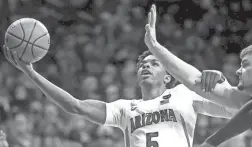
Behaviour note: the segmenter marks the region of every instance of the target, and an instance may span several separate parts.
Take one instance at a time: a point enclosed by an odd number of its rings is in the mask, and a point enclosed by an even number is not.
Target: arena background
[[[137,55],[146,50],[143,38],[145,32],[144,28],[149,8],[153,1],[141,0],[0,0],[0,44],[3,45],[4,35],[7,28],[12,22],[20,18],[29,17],[37,19],[46,25],[51,35],[51,46],[47,56],[33,66],[36,70],[52,82],[66,90],[79,99],[93,98],[108,102],[121,98],[128,99],[139,98],[140,94],[136,82],[135,71]],[[157,37],[159,42],[164,45],[181,58],[201,70],[206,69],[214,69],[221,70],[233,86],[237,84],[237,79],[235,72],[239,66],[239,51],[252,42],[252,4],[250,0],[213,0],[161,0],[155,1],[159,15],[157,22]],[[108,127],[101,127],[89,122],[80,117],[70,115],[48,101],[38,88],[25,76],[4,59],[1,53],[0,64],[0,117],[1,128],[6,132],[10,147],[76,147],[80,146],[87,147],[124,147],[121,130]],[[198,145],[219,128],[225,124],[226,120],[199,115],[195,134],[194,147]],[[221,145],[221,147],[250,147],[252,139],[251,131],[249,130],[241,135]]]

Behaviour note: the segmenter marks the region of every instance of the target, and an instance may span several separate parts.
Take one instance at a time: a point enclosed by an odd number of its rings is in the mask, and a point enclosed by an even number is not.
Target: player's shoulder
[[[193,100],[196,94],[196,93],[188,88],[184,85],[182,84],[177,85],[176,87],[174,87],[172,91],[176,93],[177,93],[178,96],[179,94],[180,99],[191,101]]]
[[[117,100],[109,103],[107,104],[111,104],[117,107],[123,108],[127,108],[127,107],[131,106],[131,104],[137,101],[138,101],[140,100],[132,99],[131,100],[125,99],[119,99]]]
[[[173,88],[172,89],[173,91],[180,92],[193,92],[191,90],[184,85],[183,84],[179,84]]]

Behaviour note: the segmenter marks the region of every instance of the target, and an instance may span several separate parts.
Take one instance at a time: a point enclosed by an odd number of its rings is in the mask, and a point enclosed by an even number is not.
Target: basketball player
[[[252,101],[248,101],[239,111],[226,125],[211,136],[207,138],[205,142],[203,143],[201,147],[214,147],[219,145],[225,141],[228,140],[233,137],[238,135],[251,128],[252,120]],[[241,66],[236,72],[239,77],[238,89],[245,92],[250,95],[252,96],[252,82],[251,78],[252,74],[252,47],[251,45],[242,50],[240,54],[241,62]],[[205,77],[209,77],[207,80],[212,82],[204,82],[206,87],[209,87],[209,89],[213,89],[214,88],[216,83],[215,80],[220,78],[221,74],[221,72],[217,71],[212,71],[212,73]],[[211,78],[213,77],[217,77],[215,79]],[[211,84],[208,83],[213,83]]]
[[[251,127],[252,121],[252,101],[248,102],[250,99],[250,94],[252,97],[252,81],[250,77],[252,74],[252,55],[251,57],[252,50],[252,46],[245,48],[241,53],[241,68],[237,70],[237,74],[240,80],[237,87],[232,87],[227,84],[216,84],[214,88],[209,84],[211,80],[216,81],[215,76],[208,78],[207,74],[203,74],[194,67],[188,64],[180,59],[174,55],[168,50],[157,42],[155,33],[156,9],[154,4],[151,9],[151,13],[149,15],[149,22],[146,26],[145,42],[149,49],[157,58],[161,62],[171,75],[172,75],[182,83],[200,95],[205,97],[213,101],[218,102],[224,105],[229,107],[238,108],[242,107],[241,109],[227,125],[215,134],[208,139],[206,141],[202,146],[207,147],[212,147],[218,145],[224,141],[240,133]],[[206,89],[211,89],[211,93],[205,94]],[[201,84],[198,84],[199,79],[201,79]],[[201,86],[204,88],[202,93]],[[244,105],[247,101],[248,103]]]
[[[138,100],[125,100],[121,99],[110,103],[89,99],[83,100],[78,100],[68,93],[55,85],[46,79],[34,70],[31,64],[25,63],[19,60],[16,52],[11,53],[7,47],[4,48],[5,57],[15,66],[26,74],[43,92],[46,96],[50,98],[58,105],[66,111],[72,114],[80,115],[93,122],[101,125],[105,125],[119,127],[124,133],[126,147],[166,147],[167,145],[179,147],[192,147],[195,126],[198,113],[216,117],[229,118],[235,114],[236,110],[219,105],[201,97],[181,84],[168,90],[166,86],[173,82],[173,77],[167,73],[165,68],[155,56],[148,51],[143,53],[139,58],[139,61],[137,65],[137,77],[139,85],[141,89],[142,97]],[[214,97],[221,100],[222,98]]]
[[[250,96],[246,93],[236,88],[238,87],[233,87],[229,84],[216,84],[215,88],[213,90],[212,94],[206,94],[201,88],[201,84],[196,81],[202,78],[204,79],[204,74],[203,74],[197,69],[191,65],[185,62],[174,55],[167,49],[157,42],[156,37],[155,25],[156,21],[156,9],[154,4],[151,9],[151,11],[148,16],[148,23],[146,26],[145,42],[149,49],[153,54],[163,65],[169,73],[191,90],[195,91],[198,94],[210,100],[221,104],[225,106],[239,109],[240,108],[247,102],[250,100]]]

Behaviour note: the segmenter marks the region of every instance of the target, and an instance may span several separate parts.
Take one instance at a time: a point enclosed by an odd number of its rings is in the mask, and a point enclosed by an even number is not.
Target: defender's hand
[[[153,47],[157,41],[156,40],[156,31],[155,27],[156,23],[156,6],[153,4],[150,11],[148,15],[148,24],[146,24],[145,28],[146,30],[145,37],[144,41],[145,39],[145,43],[149,49],[150,48]]]
[[[24,61],[21,61],[17,54],[17,52],[11,52],[8,47],[4,45],[3,47],[3,51],[4,55],[8,61],[12,63],[15,67],[26,73],[27,72],[32,69],[33,69],[32,64],[23,62]]]
[[[201,84],[201,87],[203,91],[207,93],[211,93],[215,87],[217,83],[223,83],[225,81],[225,77],[223,76],[222,72],[215,70],[203,70],[202,74],[201,79],[197,80],[196,82]]]

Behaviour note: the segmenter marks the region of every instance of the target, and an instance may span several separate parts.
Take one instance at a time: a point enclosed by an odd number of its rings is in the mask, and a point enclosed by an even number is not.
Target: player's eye
[[[242,64],[243,69],[244,68],[248,66],[249,65],[246,61],[246,63]]]
[[[153,62],[152,65],[155,66],[159,66],[159,63],[157,62]]]

